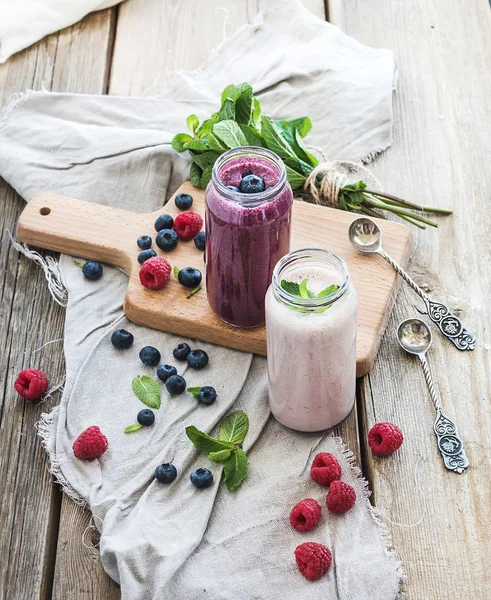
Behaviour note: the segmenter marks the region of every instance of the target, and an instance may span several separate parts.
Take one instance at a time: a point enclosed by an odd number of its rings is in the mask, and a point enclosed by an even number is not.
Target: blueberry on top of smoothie
[[[264,180],[260,177],[252,174],[248,174],[243,177],[239,184],[239,188],[240,192],[248,194],[257,193],[262,193],[265,189],[265,184]]]

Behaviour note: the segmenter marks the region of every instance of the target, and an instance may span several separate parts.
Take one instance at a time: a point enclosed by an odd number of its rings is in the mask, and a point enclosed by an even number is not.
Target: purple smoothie
[[[206,282],[209,303],[218,316],[228,323],[240,327],[255,327],[265,324],[265,295],[271,281],[273,270],[278,260],[290,251],[291,210],[293,199],[292,191],[286,179],[285,168],[280,158],[272,152],[261,148],[245,147],[228,151],[217,160],[212,178],[206,190],[206,233],[207,237],[206,258]],[[226,186],[231,185],[237,187],[243,175],[250,173],[262,177],[267,188],[264,192],[255,194],[243,194],[229,190]]]

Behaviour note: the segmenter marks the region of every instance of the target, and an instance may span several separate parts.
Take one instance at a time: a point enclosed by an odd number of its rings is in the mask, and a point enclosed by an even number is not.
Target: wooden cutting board
[[[212,311],[208,305],[203,276],[203,289],[191,298],[186,300],[187,291],[173,277],[164,289],[153,292],[140,285],[137,238],[148,233],[154,240],[152,247],[180,269],[190,265],[204,271],[203,253],[196,249],[193,242],[180,242],[177,249],[167,254],[159,250],[155,243],[154,221],[161,214],[168,213],[174,216],[180,212],[172,200],[162,210],[147,214],[139,214],[48,193],[41,193],[34,196],[21,214],[17,227],[17,236],[24,243],[118,266],[128,272],[129,280],[124,306],[125,315],[135,323],[188,337],[195,338],[225,346],[262,355],[266,354],[266,327],[251,329],[234,328],[222,322]],[[357,215],[295,200],[293,210],[292,249],[307,247],[325,248],[336,252],[346,260],[359,300],[357,352],[357,377],[366,374],[373,364],[398,289],[398,278],[392,268],[378,255],[363,255],[352,248],[348,238],[348,227]],[[411,238],[408,229],[402,224],[379,220],[385,250],[405,268],[411,251]],[[192,209],[204,216],[204,192],[187,183],[178,189],[176,193],[189,193],[195,198]],[[103,285],[103,279],[92,285]]]

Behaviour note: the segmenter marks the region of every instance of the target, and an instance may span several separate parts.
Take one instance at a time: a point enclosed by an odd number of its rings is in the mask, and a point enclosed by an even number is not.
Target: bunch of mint
[[[248,431],[249,423],[247,415],[242,411],[237,411],[230,414],[220,425],[218,439],[212,437],[192,426],[186,427],[186,434],[193,444],[202,451],[208,454],[209,460],[218,463],[223,463],[224,469],[224,477],[228,490],[232,491],[240,485],[248,473],[248,462],[246,454],[242,448],[242,444]]]
[[[221,154],[230,149],[242,146],[256,146],[268,148],[282,158],[286,166],[287,178],[293,190],[302,187],[308,175],[318,163],[317,159],[312,155],[302,141],[312,127],[309,117],[303,117],[290,120],[275,120],[263,115],[259,100],[253,94],[252,88],[247,82],[236,85],[230,84],[222,93],[220,110],[212,114],[210,118],[200,124],[197,115],[190,115],[186,121],[190,133],[179,133],[173,138],[172,147],[178,152],[189,151],[193,162],[190,173],[190,179],[193,185],[204,189],[211,178],[214,163]]]
[[[227,150],[243,146],[256,146],[266,148],[276,153],[285,163],[287,178],[293,190],[302,189],[307,178],[319,163],[318,159],[312,155],[302,140],[312,128],[311,120],[307,116],[288,120],[275,120],[263,114],[258,98],[254,97],[252,88],[247,82],[236,85],[232,84],[226,87],[222,92],[220,109],[200,124],[197,116],[193,114],[187,118],[188,133],[179,133],[172,139],[172,147],[178,152],[188,151],[193,161],[190,170],[190,180],[194,186],[204,189],[210,181],[216,159]],[[420,212],[429,212],[439,214],[451,214],[451,210],[416,204],[385,193],[369,190],[363,181],[347,183],[340,191],[338,205],[341,209],[377,217],[384,217],[383,212],[392,212],[406,221],[423,229],[426,224],[437,227],[436,223],[424,217]],[[323,176],[319,174],[314,185],[319,188]],[[306,200],[313,200],[308,194],[304,194]]]

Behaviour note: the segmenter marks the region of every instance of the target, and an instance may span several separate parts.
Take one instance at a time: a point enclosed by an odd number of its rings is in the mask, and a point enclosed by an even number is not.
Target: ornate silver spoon
[[[433,381],[425,354],[430,348],[432,339],[430,330],[424,322],[418,319],[408,319],[400,324],[398,330],[398,340],[403,349],[409,353],[418,356],[422,364],[423,370],[433,404],[436,410],[436,419],[433,426],[438,442],[438,446],[446,468],[453,471],[460,473],[470,465],[455,423],[443,412],[442,406]]]
[[[377,253],[383,257],[424,301],[426,306],[428,316],[438,327],[444,336],[448,339],[460,350],[473,350],[475,346],[475,336],[466,330],[458,317],[451,313],[446,305],[431,300],[427,295],[405,271],[382,249],[382,235],[379,227],[374,221],[365,217],[360,217],[352,222],[349,229],[349,239],[353,246],[358,250],[364,253]]]

